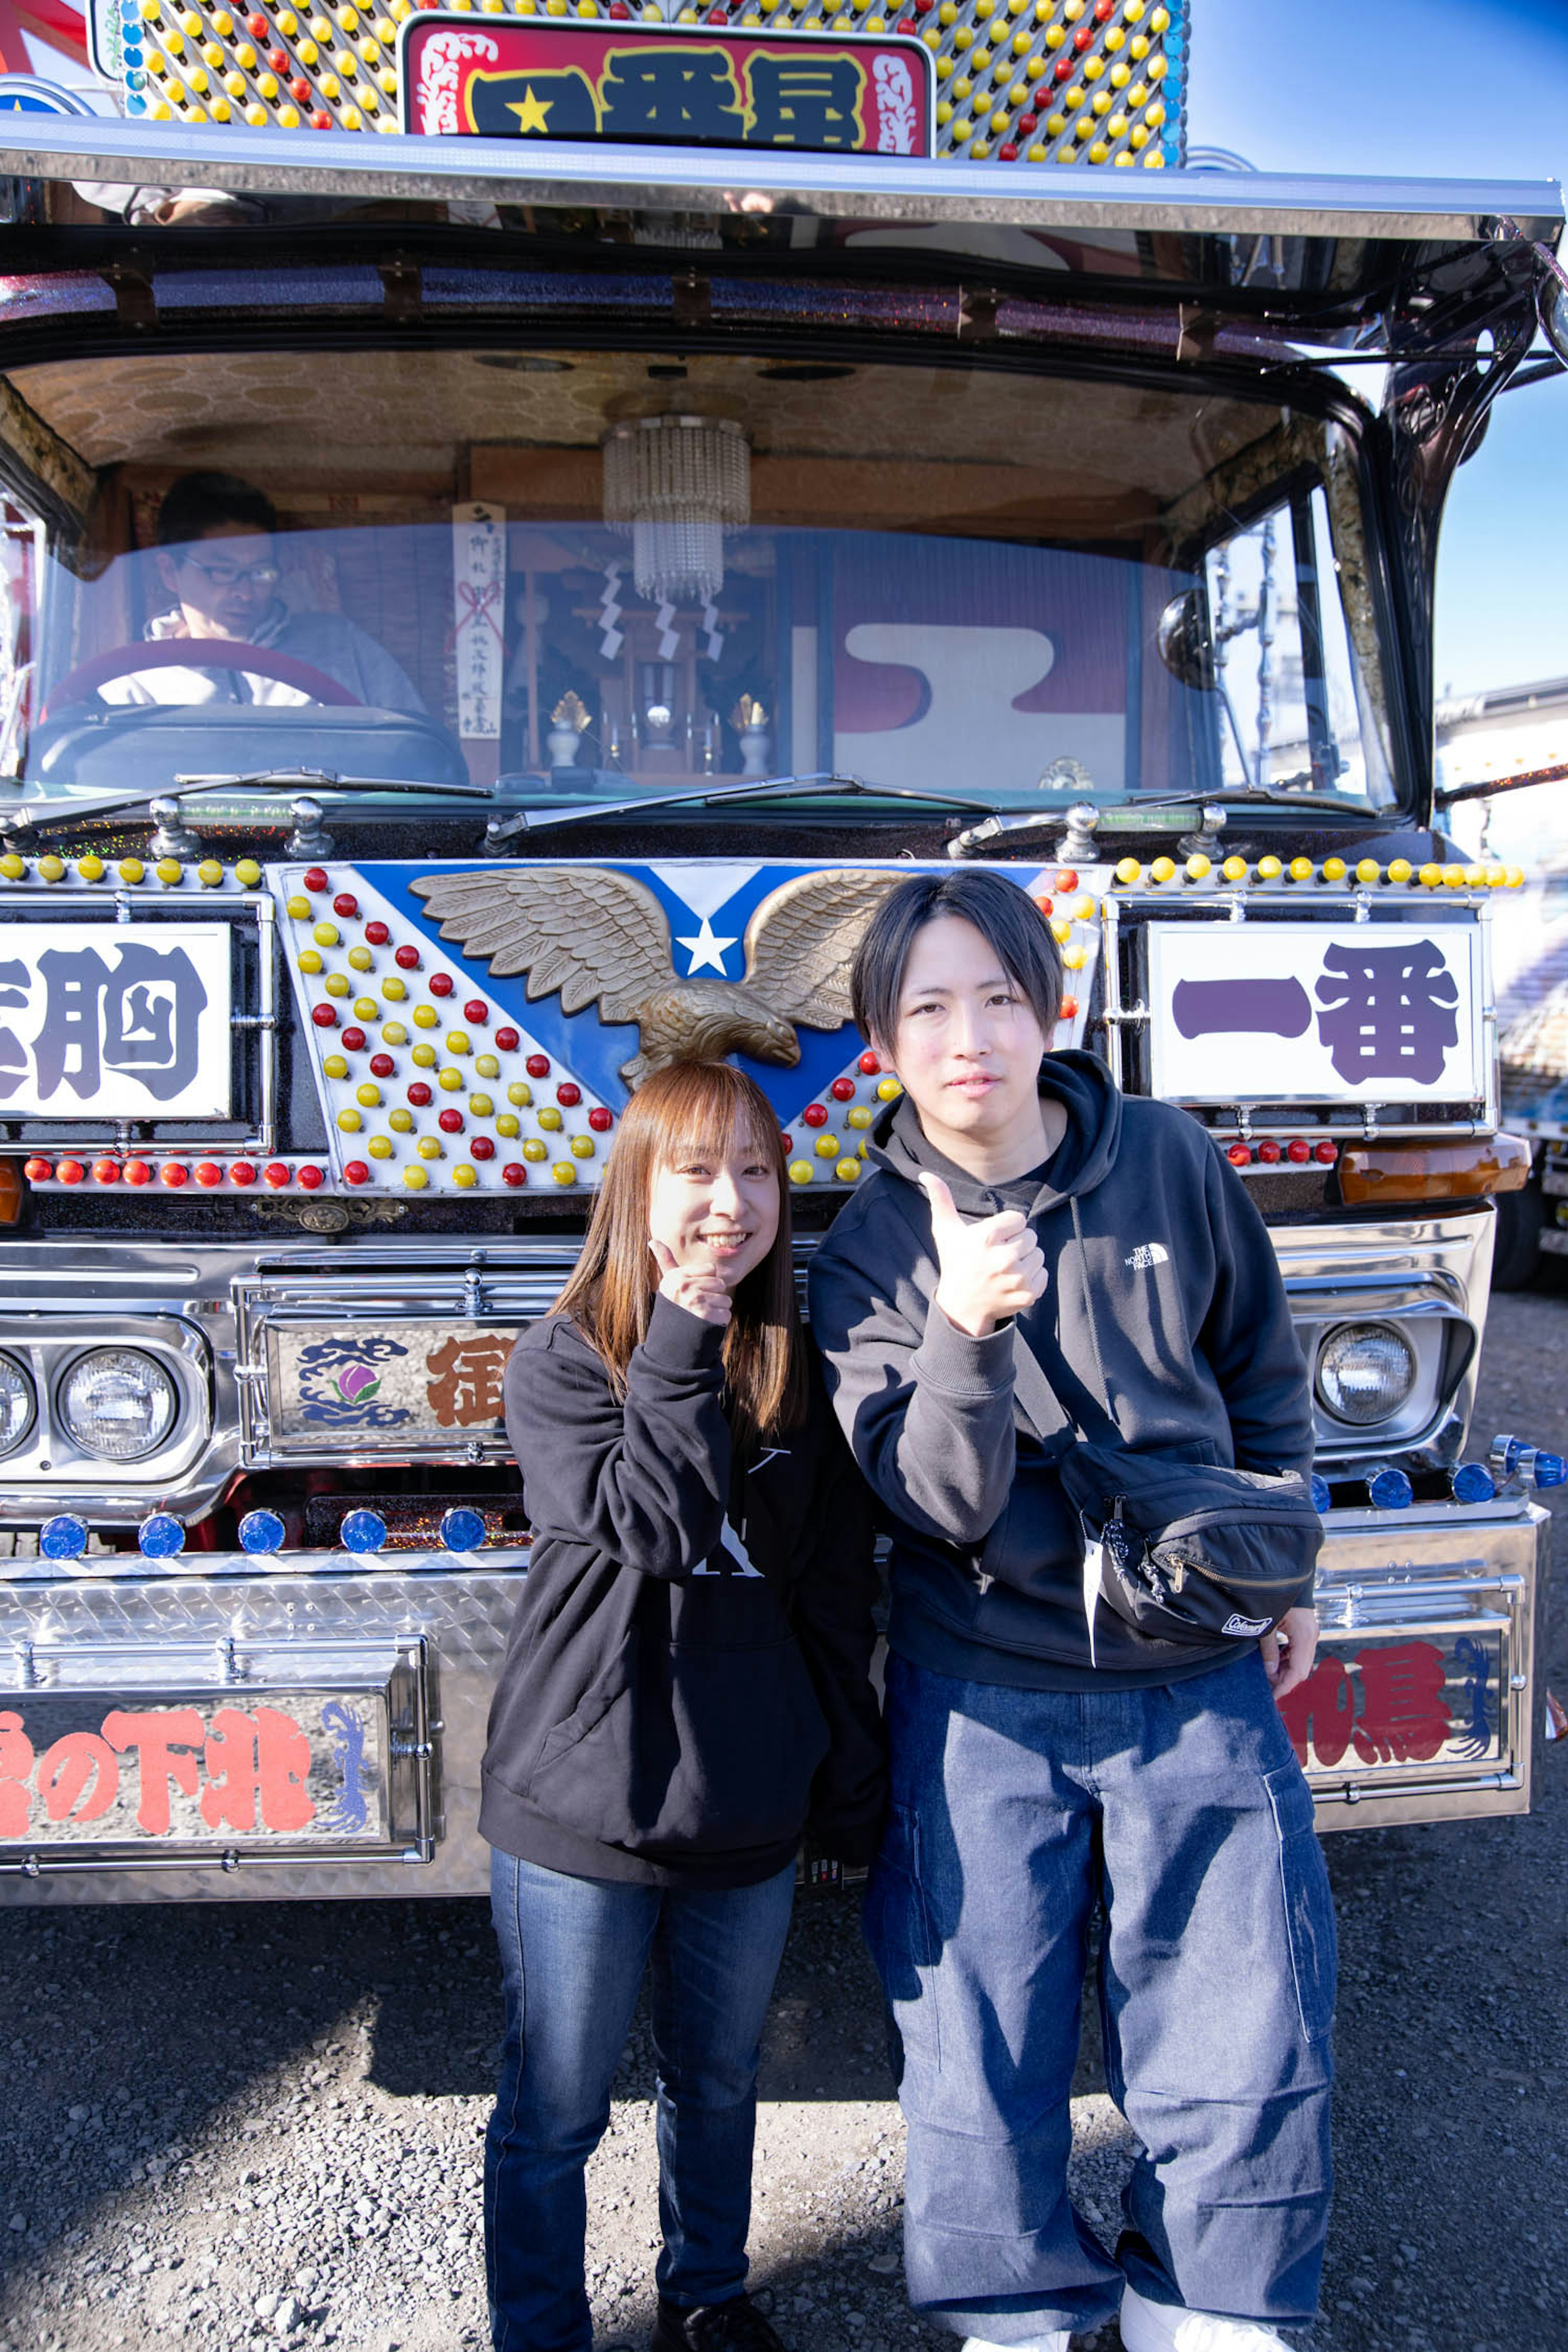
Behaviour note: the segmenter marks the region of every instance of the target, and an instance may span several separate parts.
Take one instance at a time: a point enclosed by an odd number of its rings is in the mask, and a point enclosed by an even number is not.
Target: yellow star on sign
[[[526,88],[524,101],[510,105],[509,110],[518,116],[520,133],[548,132],[548,113],[553,101],[538,100],[531,84]]]

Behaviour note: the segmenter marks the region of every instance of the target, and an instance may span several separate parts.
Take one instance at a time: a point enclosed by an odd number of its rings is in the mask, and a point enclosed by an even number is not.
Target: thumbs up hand
[[[1039,1244],[1022,1212],[1007,1211],[973,1223],[961,1218],[945,1181],[927,1172],[919,1180],[931,1205],[933,1238],[940,1270],[935,1301],[953,1326],[973,1337],[987,1336],[1001,1323],[1029,1307],[1044,1293],[1047,1277]]]

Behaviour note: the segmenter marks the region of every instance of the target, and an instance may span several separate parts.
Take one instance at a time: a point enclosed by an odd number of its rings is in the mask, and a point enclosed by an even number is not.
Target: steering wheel
[[[57,683],[40,714],[40,720],[65,707],[86,700],[100,686],[120,677],[151,669],[178,667],[245,671],[298,688],[318,703],[333,707],[365,707],[361,698],[316,667],[286,653],[233,639],[166,639],[109,648],[74,667]]]

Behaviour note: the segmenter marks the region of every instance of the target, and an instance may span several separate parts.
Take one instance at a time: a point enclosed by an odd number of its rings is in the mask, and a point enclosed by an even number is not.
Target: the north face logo
[[[1123,1261],[1127,1266],[1135,1271],[1148,1270],[1168,1262],[1169,1255],[1164,1246],[1157,1242],[1138,1245]]]

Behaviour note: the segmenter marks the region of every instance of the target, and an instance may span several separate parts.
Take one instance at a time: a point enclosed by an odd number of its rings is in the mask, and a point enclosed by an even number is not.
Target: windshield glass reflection
[[[493,785],[520,801],[577,800],[825,771],[1009,807],[1263,786],[1387,804],[1393,796],[1377,632],[1353,463],[1335,429],[1258,404],[959,369],[781,366],[727,355],[660,364],[639,353],[358,353],[82,362],[16,371],[16,387],[98,475],[79,538],[45,541],[15,511],[7,544],[13,723],[0,755],[45,790],[164,787],[175,773],[298,768]],[[318,417],[296,429],[289,468],[276,462],[278,412]]]

